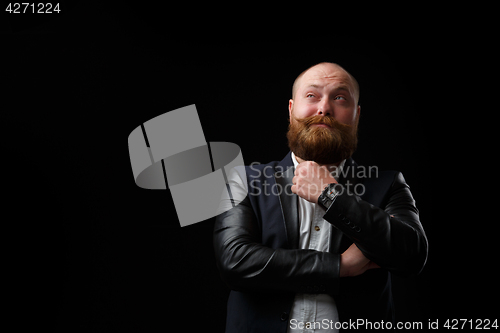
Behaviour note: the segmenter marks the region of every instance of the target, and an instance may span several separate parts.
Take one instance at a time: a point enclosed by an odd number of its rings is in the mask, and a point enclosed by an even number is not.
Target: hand
[[[319,197],[326,186],[331,183],[338,183],[331,175],[329,171],[325,166],[321,166],[315,162],[311,161],[306,161],[299,164],[298,165],[295,171],[295,175],[292,180],[293,184],[291,188],[292,192],[313,203],[317,203]]]
[[[380,268],[380,266],[366,258],[356,245],[353,243],[345,252],[341,254],[340,273],[340,277],[353,276],[357,276],[362,274],[369,269]]]

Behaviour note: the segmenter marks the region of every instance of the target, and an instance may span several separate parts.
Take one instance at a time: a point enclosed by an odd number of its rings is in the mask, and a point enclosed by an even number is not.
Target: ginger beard
[[[313,161],[319,164],[334,164],[350,157],[356,149],[357,145],[357,119],[353,126],[341,123],[331,116],[314,116],[303,118],[297,118],[292,115],[292,117],[287,135],[289,148],[297,156],[307,161]],[[315,124],[324,124],[330,127],[311,126]]]

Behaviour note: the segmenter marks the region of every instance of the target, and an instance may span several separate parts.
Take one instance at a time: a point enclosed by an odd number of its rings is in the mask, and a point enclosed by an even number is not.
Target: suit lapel
[[[348,187],[351,192],[353,191],[353,186],[355,186],[358,182],[359,181],[356,176],[357,174],[357,167],[358,167],[357,163],[352,160],[352,158],[350,158],[346,160],[346,161],[340,174],[338,182],[344,186],[344,187]]]
[[[274,175],[279,191],[279,199],[287,237],[289,249],[298,249],[299,239],[298,203],[298,196],[292,193],[291,188],[295,170],[290,153],[276,166]]]
[[[357,172],[357,164],[350,158],[346,160],[346,161],[338,179],[338,183],[343,185],[345,191],[354,191],[354,186],[358,183],[359,179],[356,178]],[[340,230],[333,226],[332,231],[330,248],[330,252],[335,253],[342,253],[352,244],[352,240],[351,240],[346,236]]]

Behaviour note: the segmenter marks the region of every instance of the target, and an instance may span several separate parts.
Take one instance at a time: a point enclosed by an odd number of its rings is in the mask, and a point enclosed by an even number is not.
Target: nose
[[[329,104],[327,99],[323,99],[318,105],[317,115],[328,116],[326,115],[331,116],[332,114],[332,110],[330,104]]]

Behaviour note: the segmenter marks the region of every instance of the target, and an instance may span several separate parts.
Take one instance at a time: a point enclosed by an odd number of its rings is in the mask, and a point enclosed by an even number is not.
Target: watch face
[[[334,196],[335,198],[335,193],[333,189],[330,189],[327,193],[328,198],[331,200],[333,200]]]
[[[335,198],[337,194],[338,193],[334,190],[334,186],[337,185],[336,182],[335,184],[331,184],[326,188],[325,189],[318,199],[319,202],[326,208],[328,208]]]

